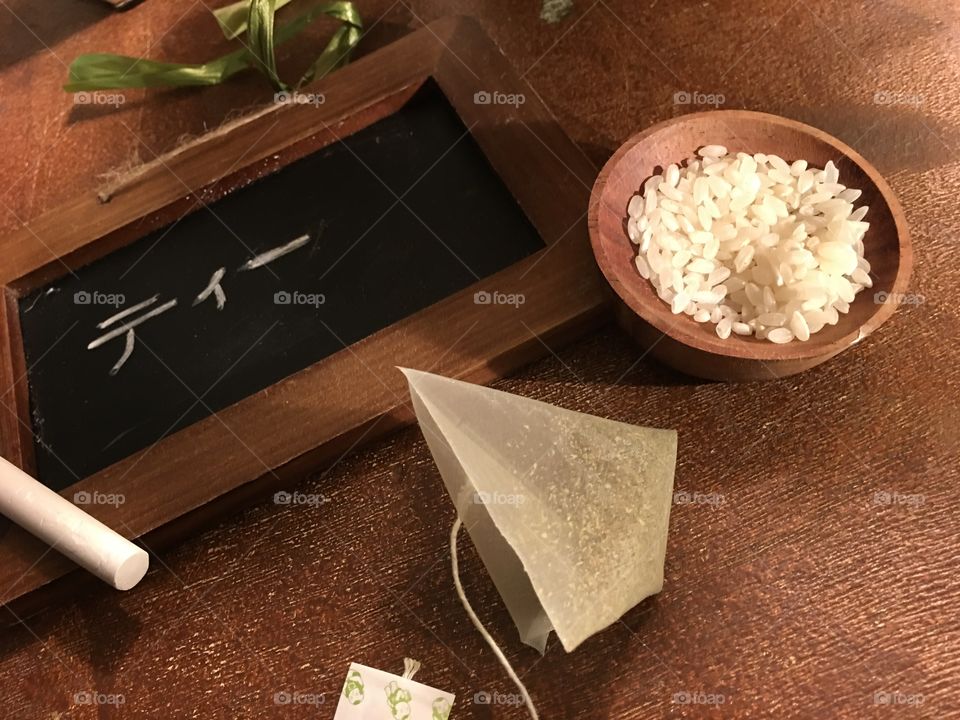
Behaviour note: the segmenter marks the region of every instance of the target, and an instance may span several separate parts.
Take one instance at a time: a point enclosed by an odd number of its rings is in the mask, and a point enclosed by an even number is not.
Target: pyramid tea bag
[[[639,427],[559,408],[539,401],[419,371],[405,369],[417,418],[450,496],[525,643],[543,652],[550,629],[555,631],[568,653],[595,633],[612,624],[637,603],[661,590],[677,447],[676,431]]]

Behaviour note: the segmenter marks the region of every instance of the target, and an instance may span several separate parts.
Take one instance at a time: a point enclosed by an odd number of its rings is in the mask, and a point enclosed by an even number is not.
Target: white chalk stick
[[[127,590],[135,586],[143,577],[148,569],[149,557],[146,552],[0,456],[0,513],[95,575],[119,590]]]

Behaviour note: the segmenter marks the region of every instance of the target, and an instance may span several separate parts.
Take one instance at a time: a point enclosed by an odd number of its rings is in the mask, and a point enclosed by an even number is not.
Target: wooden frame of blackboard
[[[0,453],[29,472],[34,462],[27,371],[19,325],[18,300],[26,294],[187,214],[197,198],[206,204],[395,112],[430,77],[439,86],[546,244],[545,248],[500,272],[437,303],[74,484],[61,493],[69,498],[81,491],[123,494],[124,504],[88,506],[90,513],[128,537],[139,538],[148,549],[159,548],[328,463],[359,445],[413,420],[400,372],[374,373],[371,369],[403,364],[477,382],[489,382],[600,322],[609,296],[590,253],[585,216],[595,169],[474,20],[449,17],[426,26],[324,78],[313,87],[327,98],[323,107],[279,104],[173,155],[115,191],[105,204],[92,191],[41,217],[0,242],[3,301],[0,305]],[[12,525],[0,537],[0,600],[20,617],[58,599],[74,564]],[[521,307],[476,304],[473,295],[481,285],[528,298]],[[523,97],[523,103],[484,103],[484,92]],[[69,587],[87,581],[74,572]]]

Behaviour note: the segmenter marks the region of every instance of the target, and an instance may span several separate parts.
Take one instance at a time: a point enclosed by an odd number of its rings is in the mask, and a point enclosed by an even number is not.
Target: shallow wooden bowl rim
[[[861,155],[838,139],[812,126],[769,113],[740,110],[713,110],[682,115],[656,124],[631,137],[607,161],[594,184],[588,210],[588,224],[592,248],[598,264],[611,287],[627,306],[649,324],[680,343],[708,353],[754,360],[799,360],[832,355],[860,341],[883,323],[895,310],[894,303],[875,303],[875,309],[862,324],[852,327],[840,337],[827,341],[818,341],[816,333],[806,342],[794,341],[780,345],[751,337],[732,335],[725,340],[713,333],[705,333],[690,316],[671,314],[667,305],[654,294],[657,308],[650,307],[650,301],[634,292],[630,282],[623,282],[623,273],[637,273],[635,266],[619,267],[608,257],[599,221],[601,212],[614,213],[618,218],[627,219],[626,208],[612,208],[603,203],[607,183],[614,170],[636,146],[680,123],[705,119],[717,122],[719,139],[730,134],[723,126],[744,121],[759,121],[805,134],[829,146],[860,167],[887,205],[894,222],[898,248],[897,271],[889,294],[903,294],[908,284],[912,260],[912,254],[908,231],[902,209],[892,190],[877,170]],[[864,289],[857,297],[877,292],[877,287]],[[631,243],[624,231],[622,242]],[[841,314],[840,324],[849,317]],[[638,178],[638,187],[645,178]]]

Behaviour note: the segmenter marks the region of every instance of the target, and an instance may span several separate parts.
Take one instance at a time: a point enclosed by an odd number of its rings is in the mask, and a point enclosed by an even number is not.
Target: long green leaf
[[[313,8],[299,16],[280,29],[277,34],[277,43],[281,43],[301,32],[318,18],[325,15],[339,20],[344,24],[332,37],[323,51],[299,80],[297,87],[302,86],[317,78],[323,77],[326,73],[348,62],[352,51],[362,37],[362,21],[358,12],[352,2],[339,1]]]
[[[250,4],[249,0],[239,0],[239,1],[212,11],[219,23],[222,31],[228,40],[236,39],[246,31]],[[277,11],[294,0],[277,0],[276,5]]]
[[[234,32],[233,38],[246,31],[250,45],[203,64],[171,63],[104,53],[81,55],[72,62],[64,89],[69,92],[109,89],[170,86],[176,87],[213,85],[224,81],[240,71],[253,67],[266,76],[277,91],[289,88],[277,75],[275,47],[294,38],[313,22],[323,16],[333,17],[343,23],[328,42],[324,50],[296,83],[296,88],[346,63],[362,34],[362,19],[351,1],[338,1],[312,8],[282,26],[274,28],[275,11],[293,0],[243,0],[220,10],[217,19],[225,33]],[[237,19],[239,10],[246,10],[246,18],[242,21]]]
[[[74,60],[69,69],[69,81],[63,88],[69,92],[109,89],[170,86],[208,86],[220,83],[249,66],[249,55],[245,48],[204,64],[191,64],[169,63],[118,55],[99,53],[81,55]]]
[[[248,33],[250,51],[259,65],[258,69],[266,75],[273,85],[275,90],[287,90],[286,86],[282,83],[277,74],[274,40],[274,18],[276,10],[276,0],[250,0],[248,16]]]

